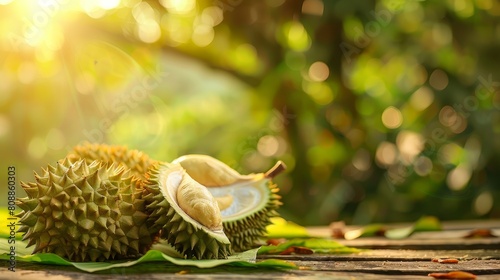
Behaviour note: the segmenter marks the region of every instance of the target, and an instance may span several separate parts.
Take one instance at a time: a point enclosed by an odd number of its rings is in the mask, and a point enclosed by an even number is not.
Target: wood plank
[[[477,275],[494,274],[500,274],[500,261],[496,260],[472,260],[468,261],[462,261],[456,264],[444,264],[428,261],[413,261],[409,262],[397,261],[344,261],[340,262],[328,261],[293,261],[298,265],[312,270],[331,271],[354,272],[360,272],[390,275],[426,275],[431,272],[446,272],[458,270],[466,271]]]
[[[429,261],[435,258],[455,258],[461,260],[500,260],[500,250],[367,250],[367,251],[355,254],[323,254],[301,255],[262,255],[258,256],[258,259],[272,259],[293,260],[330,261],[404,261],[408,262],[415,261]]]
[[[147,263],[132,267],[110,270],[99,273],[86,273],[71,267],[18,262],[17,271],[13,273],[7,270],[6,263],[0,263],[0,279],[57,280],[78,280],[82,279],[101,280],[128,279],[132,280],[155,279],[191,279],[195,280],[208,279],[315,279],[361,279],[365,280],[386,279],[399,279],[408,280],[433,279],[426,275],[432,272],[444,272],[456,270],[463,270],[479,275],[478,279],[487,280],[500,279],[500,237],[472,239],[462,238],[472,228],[491,228],[495,234],[500,235],[500,221],[471,221],[466,223],[443,223],[445,231],[417,233],[406,239],[400,240],[391,240],[381,237],[361,238],[353,240],[335,240],[345,245],[361,248],[374,248],[357,254],[348,254],[334,255],[330,254],[259,256],[258,261],[273,258],[295,262],[302,269],[290,270],[257,269],[232,267],[222,267],[211,269],[201,269],[183,266],[177,266],[164,262]],[[455,258],[459,260],[459,264],[444,264],[432,262],[432,258]],[[328,236],[331,232],[327,226],[308,230]]]
[[[500,279],[500,273],[491,274],[492,269],[486,274],[482,275],[481,267],[491,266],[498,270],[498,264],[486,263],[480,264],[479,269],[473,270],[464,267],[438,264],[430,262],[424,262],[416,263],[415,267],[411,268],[402,263],[394,262],[356,262],[354,266],[349,262],[324,262],[296,261],[304,269],[282,271],[240,270],[231,268],[224,272],[219,271],[213,272],[209,269],[200,270],[183,267],[177,267],[177,272],[172,271],[168,272],[161,263],[157,264],[157,272],[139,273],[132,268],[104,273],[85,273],[57,266],[32,264],[28,267],[11,272],[4,268],[0,268],[0,280],[24,279],[31,280],[49,279],[54,280],[104,280],[125,279],[129,280],[158,279],[191,279],[195,280],[208,279],[215,279],[219,280],[228,279],[315,279],[347,279],[351,280],[360,279],[367,280],[382,279],[400,279],[411,280],[432,279],[425,275],[431,272],[442,272],[463,269],[470,272],[474,271],[481,277],[477,279],[487,280]]]
[[[500,238],[486,238],[476,239],[454,238],[448,238],[443,234],[442,238],[428,239],[420,239],[412,238],[401,240],[392,240],[381,237],[361,238],[353,240],[346,240],[338,239],[336,241],[346,246],[370,249],[399,249],[422,250],[461,250],[500,249]]]

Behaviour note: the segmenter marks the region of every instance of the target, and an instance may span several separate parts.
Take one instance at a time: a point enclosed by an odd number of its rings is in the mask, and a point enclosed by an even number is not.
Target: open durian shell
[[[148,174],[149,179],[144,182],[145,199],[148,205],[147,209],[150,214],[148,220],[151,227],[161,229],[160,237],[165,239],[182,255],[187,258],[206,259],[226,259],[230,253],[230,242],[223,230],[222,221],[217,202],[208,190],[190,177],[188,173],[178,164],[162,163],[151,168]]]
[[[279,188],[272,182],[272,178],[284,170],[286,167],[280,160],[272,169],[265,173],[261,173],[242,175],[222,162],[212,157],[205,155],[185,155],[173,161],[172,163],[181,165],[191,177],[201,184],[207,187],[208,189],[217,200],[220,206],[224,231],[231,242],[231,248],[235,251],[242,251],[247,250],[255,246],[256,241],[264,237],[266,233],[266,226],[271,224],[270,218],[280,216],[276,211],[282,203],[278,194]]]

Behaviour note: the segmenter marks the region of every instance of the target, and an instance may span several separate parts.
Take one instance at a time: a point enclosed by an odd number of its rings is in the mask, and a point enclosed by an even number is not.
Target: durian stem
[[[280,161],[278,161],[271,169],[266,172],[264,176],[267,178],[271,179],[273,178],[284,171],[286,168],[286,166],[284,162]]]

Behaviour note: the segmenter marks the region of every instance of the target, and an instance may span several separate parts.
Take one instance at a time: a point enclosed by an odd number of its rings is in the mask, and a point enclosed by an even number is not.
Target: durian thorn
[[[286,169],[286,166],[284,162],[280,160],[269,170],[264,174],[265,177],[269,179],[271,179],[275,177],[281,173]]]

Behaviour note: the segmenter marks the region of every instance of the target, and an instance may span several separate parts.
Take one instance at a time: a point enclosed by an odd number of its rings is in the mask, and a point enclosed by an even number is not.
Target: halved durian
[[[73,261],[101,261],[109,259],[135,257],[145,253],[152,245],[157,232],[152,232],[146,223],[147,217],[145,201],[141,197],[143,192],[135,188],[129,170],[120,165],[103,163],[95,160],[89,164],[84,160],[79,160],[72,163],[67,158],[57,163],[55,167],[49,165],[42,175],[35,174],[35,182],[20,184],[29,196],[17,199],[17,203],[23,211],[19,214],[21,227],[18,232],[24,232],[23,240],[29,239],[28,246],[35,245],[33,253],[41,252],[54,253]]]
[[[216,199],[221,210],[222,220],[224,231],[231,242],[231,248],[235,251],[243,251],[252,248],[257,240],[264,237],[266,233],[266,226],[271,224],[270,218],[280,216],[276,211],[282,203],[278,194],[279,188],[270,180],[275,176],[284,170],[286,167],[283,162],[279,161],[272,169],[265,173],[242,175],[222,162],[212,157],[205,155],[187,155],[174,160],[172,164],[180,164],[194,180],[207,187],[210,192]]]
[[[208,259],[226,259],[230,253],[230,242],[223,230],[221,215],[217,202],[208,190],[197,182],[178,164],[161,163],[152,167],[148,173],[149,179],[144,182],[144,190],[147,194],[143,197],[147,202],[147,209],[149,213],[148,223],[155,227],[161,227],[160,237],[166,239],[170,245],[187,258]]]

